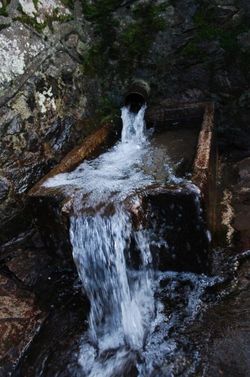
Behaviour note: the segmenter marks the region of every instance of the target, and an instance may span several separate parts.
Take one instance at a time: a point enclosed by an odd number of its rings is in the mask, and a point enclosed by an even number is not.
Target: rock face
[[[6,276],[0,275],[0,304],[1,308],[0,323],[1,340],[0,345],[0,376],[8,376],[13,371],[13,367],[17,364],[27,347],[33,339],[41,324],[44,316],[35,304],[33,295],[29,292],[22,289],[12,280]]]
[[[0,235],[0,242],[4,241],[23,228],[31,221],[27,213],[25,194],[30,187],[37,181],[91,130],[84,126],[84,122],[80,125],[77,121],[88,118],[93,108],[92,102],[93,94],[97,94],[99,88],[95,84],[94,80],[86,78],[81,71],[80,59],[77,53],[72,53],[72,47],[80,41],[86,41],[89,33],[79,23],[63,18],[63,15],[73,19],[72,12],[61,4],[55,15],[58,1],[47,2],[39,1],[39,17],[43,17],[43,21],[38,21],[30,12],[32,2],[24,1],[20,3],[25,12],[12,2],[6,7],[2,7],[8,15],[13,15],[9,25],[4,25],[0,33],[0,59],[1,63],[0,72],[0,214],[1,218]],[[49,20],[56,23],[50,30],[45,24]],[[44,28],[39,31],[39,25]]]
[[[0,87],[1,93],[6,86],[20,75],[23,75],[29,64],[45,47],[41,39],[35,35],[31,33],[31,31],[19,22],[13,22],[13,24],[3,30],[0,36],[0,42],[1,48],[0,57],[1,61],[0,74]],[[18,39],[14,37],[18,34]]]
[[[240,161],[237,165],[238,177],[238,181],[234,188],[235,206],[235,214],[233,226],[239,234],[240,238],[240,247],[244,250],[250,249],[250,231],[249,227],[250,221],[250,159],[249,157]]]

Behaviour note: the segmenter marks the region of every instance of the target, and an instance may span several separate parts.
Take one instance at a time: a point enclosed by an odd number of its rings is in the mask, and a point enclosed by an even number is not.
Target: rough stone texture
[[[44,8],[43,16],[47,15],[48,19],[44,18],[43,29],[36,31],[37,24],[35,18],[23,16],[18,7],[18,2],[11,2],[5,11],[13,15],[14,19],[18,16],[18,21],[12,20],[9,26],[0,29],[0,130],[0,213],[1,218],[0,233],[0,243],[26,227],[31,221],[27,211],[25,192],[37,181],[72,148],[82,140],[91,130],[96,125],[90,126],[86,120],[93,113],[94,107],[93,98],[98,97],[99,88],[94,79],[88,78],[83,74],[81,66],[81,59],[78,53],[73,51],[79,41],[88,42],[88,27],[81,21],[72,21],[58,18],[64,10],[67,14],[71,11],[62,6],[54,15],[58,1],[52,1],[48,8],[48,2],[40,1],[38,6]],[[45,27],[46,21],[56,22],[55,26]],[[30,24],[31,20],[35,23]]]
[[[250,249],[250,187],[250,158],[245,158],[238,163],[236,167],[238,172],[238,181],[234,188],[234,199],[235,215],[233,225],[236,230],[239,234],[240,240],[240,247],[244,250]]]
[[[16,78],[20,75],[24,74],[28,67],[32,62],[33,58],[39,54],[45,47],[45,45],[43,41],[20,22],[13,22],[10,26],[2,30],[0,37],[0,59],[1,63],[0,68],[0,96],[4,89]]]
[[[36,6],[32,0],[19,0],[19,2],[21,6],[24,13],[31,17],[35,18],[38,23],[40,23],[45,22],[47,17],[49,16],[53,16],[54,12],[61,16],[66,16],[71,14],[71,13],[68,8],[65,7],[60,0],[38,0]]]
[[[0,274],[0,305],[1,309],[0,320],[0,331],[1,335],[0,350],[0,375],[5,376],[10,375],[14,368],[17,364],[25,350],[33,339],[41,324],[44,316],[35,304],[34,297],[30,292],[20,288],[13,280]]]
[[[4,200],[7,196],[9,191],[9,184],[7,180],[3,177],[0,177],[0,202]]]

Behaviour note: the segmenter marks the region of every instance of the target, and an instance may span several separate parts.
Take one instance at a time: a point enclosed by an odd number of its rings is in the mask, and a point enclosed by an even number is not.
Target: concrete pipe
[[[125,106],[130,106],[130,110],[134,112],[138,112],[142,106],[146,103],[149,97],[150,91],[150,87],[148,83],[146,81],[142,80],[134,80],[126,92],[124,100]]]

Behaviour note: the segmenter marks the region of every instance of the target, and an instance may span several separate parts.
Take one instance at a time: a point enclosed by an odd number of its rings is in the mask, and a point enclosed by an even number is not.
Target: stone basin
[[[200,272],[207,269],[207,257],[209,246],[207,228],[213,233],[214,223],[215,203],[210,200],[211,195],[214,191],[214,186],[216,166],[214,162],[214,145],[213,141],[214,107],[212,103],[176,104],[167,106],[163,103],[149,109],[146,115],[147,125],[153,125],[162,140],[165,132],[170,132],[177,124],[180,133],[188,127],[188,121],[196,125],[196,137],[192,155],[189,162],[190,167],[188,169],[192,184],[188,184],[181,187],[171,184],[153,185],[134,194],[126,200],[125,204],[132,214],[135,228],[141,223],[146,227],[158,226],[164,224],[162,229],[163,237],[171,233],[168,247],[153,247],[155,260],[161,270],[170,269]],[[111,123],[102,127],[86,139],[83,144],[71,151],[64,159],[30,190],[29,195],[37,222],[45,242],[52,252],[56,252],[71,259],[71,247],[69,239],[69,222],[72,209],[72,203],[73,199],[58,188],[49,188],[42,185],[46,180],[60,173],[70,172],[86,159],[90,159],[99,155],[113,145],[119,138],[121,126]],[[170,233],[167,229],[173,229]]]

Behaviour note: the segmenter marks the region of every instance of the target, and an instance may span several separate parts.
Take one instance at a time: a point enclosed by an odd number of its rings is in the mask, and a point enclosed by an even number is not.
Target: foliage
[[[142,59],[148,51],[157,33],[165,28],[165,23],[161,13],[165,9],[166,4],[157,5],[152,1],[135,5],[131,11],[131,20],[123,25],[120,25],[120,21],[113,12],[126,3],[126,1],[116,0],[99,0],[94,3],[87,1],[83,1],[85,17],[92,23],[97,41],[91,48],[84,60],[84,68],[86,72],[101,75],[108,71],[112,71],[113,66],[113,62],[119,60],[119,65],[115,70],[121,75],[127,76]]]
[[[7,7],[10,1],[2,0],[2,7],[0,9],[0,16],[2,16],[7,17],[8,15]]]
[[[33,3],[36,9],[37,9],[39,0],[33,0]]]
[[[196,41],[192,40],[193,41],[188,42],[182,50],[182,54],[184,57],[193,58],[191,57],[199,58],[197,59],[203,58],[206,56],[205,52],[201,50],[201,49],[198,45]]]
[[[87,19],[91,21],[92,20],[96,20],[97,18],[101,18],[105,19],[113,12],[124,4],[126,2],[123,0],[97,0],[93,3],[92,1],[84,0],[82,1],[83,5],[83,11],[86,18]]]
[[[64,6],[70,8],[68,9],[73,9],[74,7],[74,0],[61,0],[61,2]]]
[[[215,8],[200,4],[200,7],[194,17],[195,32],[192,39],[182,50],[182,55],[188,57],[194,57],[200,59],[206,58],[206,51],[201,49],[201,43],[208,41],[218,41],[225,54],[226,61],[229,65],[237,59],[241,61],[245,54],[247,58],[247,53],[243,53],[240,49],[237,37],[242,33],[249,30],[248,21],[243,19],[240,24],[232,24],[222,23],[220,24],[216,18],[216,13]]]
[[[16,21],[20,21],[20,22],[28,25],[34,28],[37,32],[41,33],[43,29],[44,29],[46,25],[43,23],[38,23],[34,17],[31,17],[26,14],[22,12],[22,15],[15,18],[14,20]]]
[[[37,22],[36,18],[30,16],[23,12],[22,8],[19,8],[19,12],[21,13],[21,16],[16,17],[15,20],[17,20],[34,28],[37,32],[41,33],[46,26],[47,26],[51,29],[53,29],[52,25],[53,21],[65,22],[72,19],[72,15],[65,15],[59,14],[59,12],[57,8],[53,10],[53,14],[49,16],[50,15],[47,16],[45,21],[43,22]]]
[[[103,123],[108,122],[108,121],[117,119],[120,115],[118,109],[118,108],[114,102],[110,97],[104,96],[106,97],[101,97],[99,101],[98,106],[97,118],[100,119],[100,123]]]
[[[194,17],[194,23],[197,29],[196,40],[198,41],[211,40],[215,39],[219,41],[221,46],[226,52],[231,53],[236,51],[238,47],[237,38],[238,35],[243,32],[249,30],[249,28],[245,19],[240,25],[231,25],[228,28],[226,24],[219,25],[216,21],[215,13],[214,9],[204,8],[200,8],[197,12]]]

